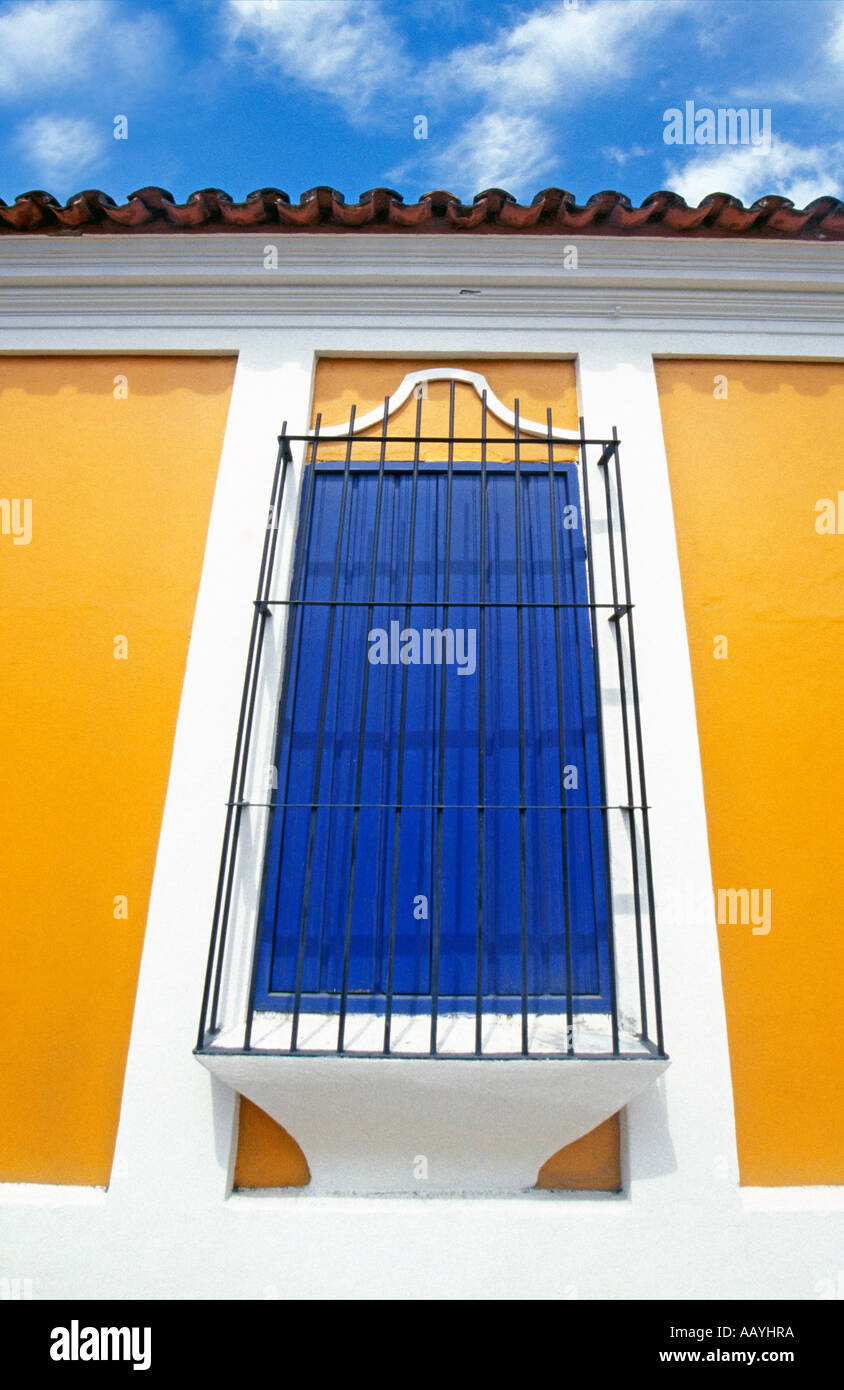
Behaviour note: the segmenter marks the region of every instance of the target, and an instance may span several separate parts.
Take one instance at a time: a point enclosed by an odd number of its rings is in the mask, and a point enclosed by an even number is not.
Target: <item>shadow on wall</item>
[[[648,1135],[648,1143],[637,1145],[636,1180],[666,1176],[677,1171],[678,1163],[670,1132],[668,1117],[665,1078],[660,1076],[655,1083],[635,1097],[628,1108],[628,1121],[634,1111],[637,1133]]]
[[[805,362],[783,359],[781,364],[788,369],[787,381],[777,370],[777,359],[770,358],[754,362],[744,358],[701,358],[697,359],[683,359],[684,375],[682,380],[664,381],[660,383],[660,393],[663,398],[684,391],[720,399],[729,399],[729,384],[732,372],[736,385],[744,395],[781,396],[786,390],[798,397],[822,398],[830,395],[831,383],[818,369],[823,363]],[[714,390],[715,377],[726,379],[727,390],[725,395],[723,383],[720,388],[720,395]],[[676,359],[662,359],[665,366],[672,365]]]
[[[219,382],[213,373],[203,374],[200,361],[187,379],[174,368],[174,358],[160,354],[123,354],[84,355],[40,354],[27,355],[27,365],[48,364],[50,369],[41,376],[28,371],[25,384],[21,381],[20,358],[0,359],[0,391],[17,390],[29,396],[57,396],[63,392],[101,397],[114,395],[116,400],[136,396],[159,398],[188,392],[192,395],[219,396]],[[237,354],[202,351],[202,362],[217,358],[235,359]],[[132,371],[143,364],[143,374]],[[189,355],[181,351],[177,356],[182,360]],[[120,376],[127,379],[122,385],[116,380]],[[122,390],[126,395],[115,394]]]

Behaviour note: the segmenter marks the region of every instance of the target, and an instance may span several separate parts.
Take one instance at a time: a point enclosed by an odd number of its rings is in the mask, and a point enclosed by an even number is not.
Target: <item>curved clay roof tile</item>
[[[116,207],[114,200],[100,190],[92,189],[83,191],[70,198],[64,208],[56,207],[51,211],[62,227],[73,228],[99,223],[105,218],[107,209]]]
[[[223,222],[236,227],[250,227],[258,224],[265,225],[269,222],[277,222],[277,207],[279,203],[289,206],[290,200],[288,193],[275,188],[264,188],[249,193],[244,203],[235,203],[231,201],[220,202],[219,209]]]
[[[767,195],[747,207],[729,194],[716,191],[691,208],[679,194],[663,189],[651,194],[636,208],[625,194],[610,190],[599,191],[580,206],[569,191],[552,187],[539,192],[528,205],[519,203],[506,189],[484,189],[467,205],[448,190],[436,189],[422,195],[416,203],[406,204],[395,190],[381,186],[367,191],[350,204],[338,190],[323,185],[308,189],[295,204],[280,188],[257,189],[239,203],[218,187],[196,190],[181,204],[166,190],[152,185],[131,193],[121,206],[100,190],[84,190],[73,195],[63,207],[50,194],[38,189],[19,195],[11,207],[0,201],[0,236],[39,233],[125,234],[270,230],[288,232],[363,230],[399,232],[545,234],[713,237],[743,237],[758,239],[844,240],[844,204],[833,196],[819,197],[802,210],[780,195]]]
[[[4,203],[0,210],[0,217],[5,225],[19,231],[30,231],[39,230],[44,224],[56,226],[53,211],[60,206],[51,195],[41,190],[34,190],[17,196],[13,207],[7,207]]]
[[[127,204],[107,209],[107,217],[123,226],[133,228],[140,227],[161,217],[166,217],[166,205],[174,206],[175,202],[172,194],[160,187],[149,186],[130,194]]]
[[[179,226],[197,227],[214,218],[219,218],[221,205],[231,203],[232,199],[225,191],[214,188],[209,188],[190,193],[186,204],[182,206],[172,203],[165,205],[164,210],[168,220]]]

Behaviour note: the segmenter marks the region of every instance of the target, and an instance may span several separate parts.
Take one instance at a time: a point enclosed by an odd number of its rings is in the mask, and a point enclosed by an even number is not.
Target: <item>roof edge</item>
[[[223,189],[197,189],[181,204],[164,188],[149,186],[131,193],[122,205],[99,189],[87,189],[72,195],[64,205],[41,189],[19,194],[11,206],[0,200],[0,237],[18,234],[110,234],[252,232],[265,234],[363,232],[661,236],[693,238],[792,239],[827,241],[844,241],[844,202],[832,196],[819,197],[800,210],[783,195],[766,195],[747,207],[737,198],[719,191],[708,195],[694,208],[680,195],[665,189],[653,192],[636,207],[625,194],[610,190],[598,192],[580,206],[569,191],[552,187],[539,191],[530,204],[521,204],[507,190],[492,188],[478,193],[468,205],[446,190],[433,190],[409,205],[396,190],[380,187],[362,193],[357,203],[346,203],[343,194],[326,185],[307,189],[296,204],[279,188],[262,188],[249,193],[243,202],[236,202]]]

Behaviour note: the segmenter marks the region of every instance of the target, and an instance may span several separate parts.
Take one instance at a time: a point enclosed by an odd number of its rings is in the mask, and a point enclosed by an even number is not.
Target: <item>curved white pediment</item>
[[[401,408],[420,384],[437,381],[454,381],[470,385],[482,401],[486,397],[487,412],[515,431],[516,419],[514,412],[508,409],[491,388],[483,374],[458,367],[442,366],[407,373],[401,381],[395,394],[388,398],[388,417]],[[320,428],[320,438],[336,438],[358,433],[384,421],[384,408],[379,406],[363,415],[336,425]],[[548,438],[548,424],[523,418],[520,414],[518,424],[520,436]],[[580,436],[553,426],[550,436],[556,441],[577,445]]]

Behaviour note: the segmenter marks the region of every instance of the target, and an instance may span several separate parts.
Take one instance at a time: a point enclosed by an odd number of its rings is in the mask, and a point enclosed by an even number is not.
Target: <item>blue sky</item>
[[[619,189],[637,201],[658,188],[673,188],[695,204],[709,191],[726,191],[747,201],[776,191],[801,204],[826,193],[844,197],[844,0],[450,0],[0,0],[0,127],[3,155],[0,197],[42,187],[62,200],[84,188],[99,187],[119,201],[144,184],[162,185],[181,202],[194,189],[219,186],[239,200],[255,187],[276,186],[295,197],[316,184],[332,184],[350,200],[378,184],[396,188],[409,202],[431,188],[447,188],[467,201],[483,187],[506,187],[522,201],[548,185],[568,188],[581,201],[600,189]],[[665,112],[691,102],[700,108],[743,107],[770,111],[771,145],[665,144]],[[127,139],[114,139],[117,116],[125,116]]]

